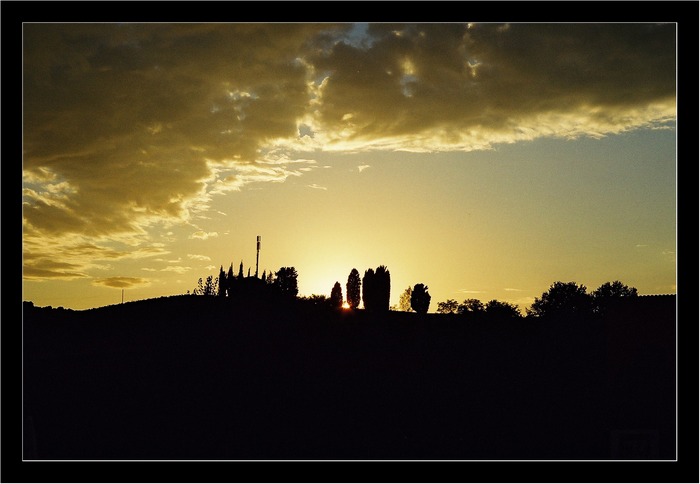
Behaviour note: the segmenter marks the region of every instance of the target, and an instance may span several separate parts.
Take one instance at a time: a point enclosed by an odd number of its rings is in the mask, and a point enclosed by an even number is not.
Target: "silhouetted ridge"
[[[24,414],[31,419],[33,436],[26,455],[42,459],[350,459],[548,459],[673,458],[675,451],[674,370],[675,352],[675,297],[642,297],[621,300],[603,316],[589,319],[551,318],[494,319],[487,315],[471,320],[457,314],[423,314],[400,312],[340,311],[318,298],[291,298],[260,281],[263,285],[230,297],[178,296],[133,302],[84,311],[71,311],[24,306]]]

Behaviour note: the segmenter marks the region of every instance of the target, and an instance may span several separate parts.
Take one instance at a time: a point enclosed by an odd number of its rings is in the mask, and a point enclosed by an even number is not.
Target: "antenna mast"
[[[255,278],[258,278],[259,258],[260,249],[261,245],[261,236],[257,235],[257,248],[256,261],[256,265]]]

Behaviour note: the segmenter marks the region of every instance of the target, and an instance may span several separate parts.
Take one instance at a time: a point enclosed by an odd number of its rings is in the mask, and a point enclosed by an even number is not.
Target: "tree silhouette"
[[[193,290],[192,295],[199,295],[212,296],[217,295],[218,278],[214,279],[212,275],[210,275],[206,278],[206,282],[203,282],[202,278],[199,278],[197,287]]]
[[[459,306],[457,301],[453,299],[449,299],[445,301],[438,303],[436,312],[442,314],[455,314],[457,311]]]
[[[291,297],[296,297],[298,293],[298,285],[297,281],[298,275],[296,269],[293,267],[282,267],[276,274],[276,285],[283,295]]]
[[[616,280],[612,282],[607,282],[603,284],[592,293],[594,309],[594,312],[599,313],[604,313],[614,302],[622,299],[633,298],[638,296],[636,288],[625,285],[621,282]]]
[[[373,283],[374,285],[373,291],[375,294],[374,301],[376,305],[376,310],[381,311],[388,311],[390,306],[390,273],[386,267],[387,266],[380,265],[375,272]]]
[[[336,281],[333,287],[331,292],[330,301],[331,307],[336,308],[342,308],[343,302],[342,289],[340,283]]]
[[[353,268],[350,273],[346,285],[346,300],[350,307],[350,308],[355,309],[359,306],[360,302],[361,290],[361,282],[359,273],[357,269]]]
[[[517,305],[510,304],[506,302],[499,301],[494,299],[486,303],[484,310],[486,315],[493,319],[502,320],[517,319],[522,317]]]
[[[584,316],[591,314],[593,307],[593,300],[591,295],[587,294],[585,285],[578,285],[574,282],[565,283],[558,281],[551,285],[548,291],[542,294],[541,298],[536,298],[530,308],[526,309],[527,315],[536,317],[551,316],[571,316],[575,315]]]
[[[462,315],[469,314],[482,314],[485,310],[484,304],[480,300],[471,298],[472,299],[466,299],[459,305],[457,309],[457,313]]]
[[[203,295],[204,292],[203,279],[201,278],[198,279],[197,287],[193,289],[192,294],[195,295]]]
[[[431,296],[428,291],[428,287],[421,283],[416,284],[412,290],[411,297],[411,308],[415,311],[420,314],[426,314],[428,310],[430,303]]]
[[[376,309],[376,296],[374,284],[375,274],[373,269],[370,268],[366,270],[362,279],[362,285],[361,289],[362,295],[362,299],[364,306],[365,310],[371,311]]]
[[[323,307],[330,307],[330,299],[324,295],[313,294],[310,296],[303,297],[300,299],[309,303],[314,306]]]
[[[410,286],[403,291],[404,292],[400,295],[398,307],[399,311],[407,312],[411,312],[411,298],[412,290]]]
[[[388,311],[390,303],[390,274],[386,266],[381,265],[375,270],[371,269],[367,269],[362,280],[362,299],[364,303],[364,309],[372,311]]]
[[[209,275],[206,280],[206,282],[204,285],[204,290],[203,295],[208,296],[213,296],[217,294],[218,278],[214,279],[212,275]]]
[[[227,293],[230,297],[232,295],[234,286],[235,286],[235,278],[234,276],[232,263],[231,263],[226,276],[226,287]]]
[[[226,275],[222,265],[221,267],[220,265],[220,270],[218,280],[219,281],[218,288],[218,295],[224,297],[222,296],[226,296],[227,284]]]
[[[240,263],[238,275],[238,279],[241,280],[242,280],[244,276],[243,275],[243,265],[242,260]]]

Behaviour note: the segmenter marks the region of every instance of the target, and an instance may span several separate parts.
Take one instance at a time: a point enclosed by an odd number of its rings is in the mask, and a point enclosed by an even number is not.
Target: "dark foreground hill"
[[[25,307],[23,316],[24,426],[24,459],[170,460],[175,459],[254,460],[322,460],[673,459],[675,455],[675,301],[640,298],[636,306],[622,307],[604,319],[583,321],[471,321],[453,316],[333,311],[300,301],[268,303],[182,295],[84,311]]]

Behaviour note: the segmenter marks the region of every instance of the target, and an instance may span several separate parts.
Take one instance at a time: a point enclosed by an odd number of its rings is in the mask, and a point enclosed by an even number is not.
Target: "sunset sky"
[[[38,305],[82,309],[120,303],[122,288],[127,301],[187,293],[202,278],[241,262],[254,273],[256,236],[261,235],[260,272],[295,266],[301,295],[328,294],[337,280],[344,289],[349,272],[386,265],[391,274],[391,304],[396,304],[403,289],[424,282],[432,296],[431,313],[445,299],[496,299],[516,304],[523,311],[555,281],[574,281],[593,290],[605,282],[619,280],[645,294],[676,293],[676,24],[498,24],[494,23],[386,24],[275,23],[103,24],[25,23],[23,29],[23,298]]]

